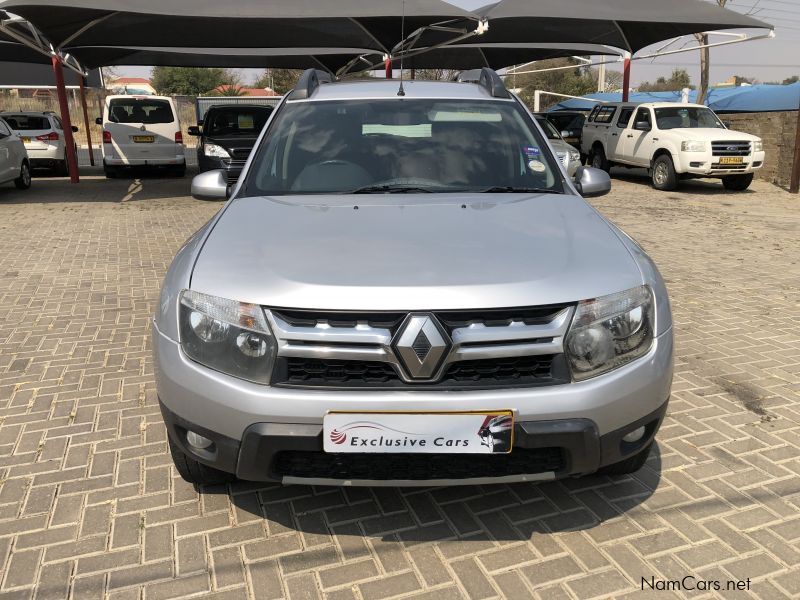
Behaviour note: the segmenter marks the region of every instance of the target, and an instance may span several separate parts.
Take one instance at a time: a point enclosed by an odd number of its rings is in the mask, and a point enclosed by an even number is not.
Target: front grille
[[[330,312],[294,310],[277,310],[272,312],[293,327],[305,327],[312,328],[319,324],[326,324],[332,327],[347,328],[354,328],[361,324],[369,325],[370,327],[393,330],[400,325],[406,315],[405,313],[384,313],[380,312],[370,313]]]
[[[229,151],[232,157],[232,158],[241,160],[242,162],[246,162],[252,149],[246,148],[243,149],[232,149]]]
[[[750,153],[750,141],[716,141],[712,143],[712,152],[714,156],[748,156]]]
[[[569,157],[567,153],[563,152],[556,152],[557,159],[563,164],[564,168],[569,166]]]
[[[442,454],[340,454],[306,451],[283,451],[276,454],[273,464],[273,471],[277,476],[354,480],[411,480],[462,479],[484,477],[499,477],[526,474],[536,474],[562,471],[565,467],[564,451],[560,448],[546,448],[536,449],[516,448],[509,454],[484,455]]]
[[[228,168],[226,171],[226,179],[228,184],[234,184],[237,182],[240,175],[246,163],[246,161],[231,160]]]
[[[475,324],[482,324],[487,327],[507,327],[513,322],[521,322],[527,325],[537,325],[549,323],[554,319],[556,315],[570,305],[562,304],[558,305],[548,305],[535,307],[491,310],[475,310],[443,311],[435,314],[451,334],[453,329],[465,327]]]
[[[562,384],[569,381],[568,369],[562,355],[538,355],[513,358],[512,357],[454,362],[447,368],[441,380],[433,382],[405,383],[390,364],[382,362],[333,360],[286,357],[278,357],[273,372],[273,385],[313,387],[354,388],[448,389],[482,389],[537,386]]]

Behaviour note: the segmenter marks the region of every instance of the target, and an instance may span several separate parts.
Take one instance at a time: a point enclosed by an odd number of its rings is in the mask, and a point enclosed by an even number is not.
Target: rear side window
[[[597,114],[600,109],[600,108],[599,104],[592,109],[587,118],[588,121],[591,122],[593,121]]]
[[[52,129],[48,118],[43,116],[26,115],[18,114],[10,114],[3,117],[12,129],[20,131],[47,130]]]
[[[109,104],[108,120],[115,123],[159,124],[170,123],[175,120],[172,109],[168,101],[163,100],[128,98],[112,99]]]
[[[633,108],[623,108],[620,112],[619,117],[617,121],[617,127],[624,128],[628,126],[629,122],[634,110]]]
[[[596,123],[610,123],[613,119],[613,117],[616,111],[616,107],[612,106],[604,106],[600,108],[595,116],[594,121]]]

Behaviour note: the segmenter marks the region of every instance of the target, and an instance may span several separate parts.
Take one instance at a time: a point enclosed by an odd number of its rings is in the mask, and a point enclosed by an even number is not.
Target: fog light
[[[643,437],[645,433],[645,426],[641,426],[625,435],[622,439],[626,442],[631,443],[639,441]]]
[[[213,444],[212,440],[211,440],[192,431],[188,431],[186,437],[189,444],[194,448],[201,450],[207,449]]]

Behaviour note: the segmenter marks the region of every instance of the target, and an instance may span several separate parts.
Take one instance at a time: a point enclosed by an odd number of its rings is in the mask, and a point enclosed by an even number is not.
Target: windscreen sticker
[[[538,159],[541,153],[540,148],[533,146],[523,146],[523,152],[529,160],[534,159]]]
[[[546,168],[544,164],[538,160],[530,160],[528,163],[528,167],[533,171],[539,173],[545,172]]]

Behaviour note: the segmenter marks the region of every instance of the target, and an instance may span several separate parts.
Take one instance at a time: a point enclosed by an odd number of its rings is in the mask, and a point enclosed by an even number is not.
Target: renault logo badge
[[[407,373],[413,379],[430,379],[435,375],[450,347],[450,342],[447,336],[433,315],[425,313],[421,314],[410,314],[401,326],[397,335],[394,347],[396,353]]]

